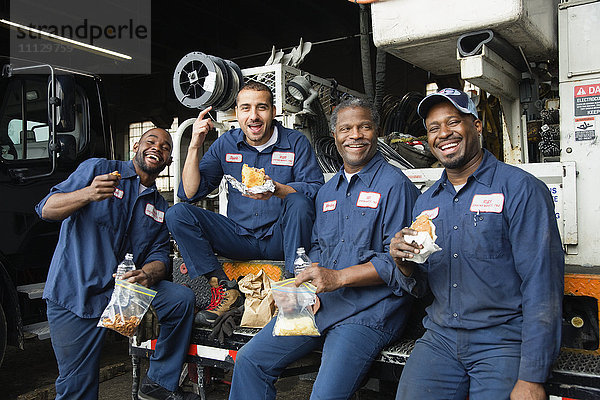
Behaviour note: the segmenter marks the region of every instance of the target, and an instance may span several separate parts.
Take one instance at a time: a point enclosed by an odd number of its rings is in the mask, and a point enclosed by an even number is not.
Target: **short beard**
[[[444,162],[440,161],[440,162],[445,168],[450,169],[457,169],[462,167],[467,164],[464,156],[462,157],[451,159],[447,159],[449,160]]]
[[[137,152],[134,158],[135,164],[144,172],[150,175],[157,175],[165,169],[166,165],[166,164],[152,168],[147,165],[145,161],[144,156],[140,150],[139,152]]]

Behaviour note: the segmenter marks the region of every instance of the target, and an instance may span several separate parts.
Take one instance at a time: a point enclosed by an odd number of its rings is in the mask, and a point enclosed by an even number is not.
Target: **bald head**
[[[139,141],[141,142],[146,136],[150,135],[159,138],[161,137],[168,141],[169,144],[172,149],[173,143],[172,138],[170,133],[164,129],[156,127],[157,128],[152,128],[143,133]]]

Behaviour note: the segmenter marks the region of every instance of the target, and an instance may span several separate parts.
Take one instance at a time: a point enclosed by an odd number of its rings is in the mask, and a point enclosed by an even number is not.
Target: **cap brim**
[[[478,119],[478,115],[475,114],[467,108],[462,107],[456,103],[453,99],[446,95],[441,93],[436,92],[429,95],[420,102],[417,109],[418,114],[424,121],[431,107],[443,101],[448,101],[458,110],[464,113],[473,115]]]

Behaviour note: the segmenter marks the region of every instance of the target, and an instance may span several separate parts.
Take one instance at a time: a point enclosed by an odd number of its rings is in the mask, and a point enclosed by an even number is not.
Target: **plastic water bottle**
[[[116,279],[122,279],[123,275],[130,271],[135,270],[135,265],[133,261],[133,255],[129,253],[127,253],[124,260],[118,265],[116,275]]]
[[[302,246],[297,249],[297,254],[296,258],[294,262],[294,270],[295,276],[297,276],[308,267],[310,267],[312,263],[311,262],[310,258],[306,255],[305,250]]]

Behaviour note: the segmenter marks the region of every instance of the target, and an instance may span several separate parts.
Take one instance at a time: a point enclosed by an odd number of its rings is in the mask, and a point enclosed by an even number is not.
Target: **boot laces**
[[[207,306],[207,310],[211,311],[216,309],[220,307],[226,294],[226,291],[222,284],[217,287],[212,287],[211,290],[211,300],[208,307]]]

